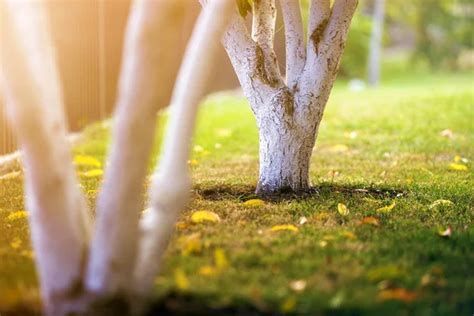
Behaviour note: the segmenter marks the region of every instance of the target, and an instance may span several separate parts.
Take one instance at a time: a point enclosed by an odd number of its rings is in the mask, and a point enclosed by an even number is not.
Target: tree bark
[[[297,0],[280,0],[284,17],[287,50],[286,81],[282,78],[273,50],[274,4],[271,0],[254,1],[253,14],[252,38],[246,28],[242,17],[236,16],[223,37],[223,43],[246,96],[255,115],[259,131],[260,147],[260,175],[256,191],[257,195],[266,196],[286,192],[300,193],[308,190],[310,185],[309,176],[310,160],[320,122],[339,67],[340,60],[344,49],[349,26],[357,5],[358,0],[336,0],[331,8],[329,0],[312,0],[311,4],[307,47],[305,53],[302,31],[300,7]]]

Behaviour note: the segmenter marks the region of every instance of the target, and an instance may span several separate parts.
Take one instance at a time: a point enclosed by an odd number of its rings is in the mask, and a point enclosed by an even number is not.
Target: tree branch
[[[46,12],[42,2],[12,1],[8,0],[3,2],[8,30],[2,33],[5,37],[0,40],[2,44],[0,60],[0,83],[6,102],[7,113],[20,141],[25,167],[26,197],[32,240],[45,306],[52,313],[53,299],[61,293],[67,293],[81,283],[83,266],[90,235],[90,222],[84,197],[75,178],[75,172],[66,135],[66,127],[60,83],[52,40],[49,33]]]
[[[154,138],[157,113],[159,109],[168,105],[176,73],[179,66],[176,49],[179,45],[179,38],[176,33],[183,19],[184,3],[180,1],[156,1],[140,0],[134,2],[129,19],[125,36],[123,64],[120,76],[118,97],[109,161],[97,205],[97,219],[96,232],[90,255],[86,279],[86,286],[91,291],[103,294],[126,293],[130,291],[138,244],[138,224],[140,212],[143,208],[143,187]]]
[[[273,47],[275,31],[276,12],[275,0],[253,0],[253,10],[252,33],[252,37],[257,44],[263,49],[266,54],[270,54],[273,50]]]
[[[135,270],[135,279],[134,286],[138,293],[148,294],[160,265],[159,263],[174,229],[177,217],[188,201],[190,186],[187,163],[194,129],[198,105],[206,92],[207,82],[210,76],[214,60],[219,48],[219,41],[232,13],[234,6],[234,0],[210,0],[199,17],[185,55],[178,77],[172,100],[172,105],[169,124],[164,143],[162,158],[155,174],[150,193],[152,197],[150,203],[151,208],[141,221],[142,235],[139,256]]]
[[[308,56],[305,68],[299,82],[300,94],[304,98],[316,98],[318,102],[312,101],[303,101],[302,104],[306,104],[312,106],[308,109],[301,109],[300,116],[314,115],[316,121],[321,118],[336,76],[344,49],[350,24],[358,4],[358,0],[336,0],[332,8],[328,22],[313,23],[313,25],[319,25],[314,29],[313,33],[318,35],[311,36],[313,41],[313,45],[308,45]],[[315,0],[316,2],[321,1],[325,1],[321,14],[315,14],[314,19],[318,21],[325,21],[326,13],[322,14],[322,12],[327,12],[327,4],[328,0]],[[323,34],[319,36],[319,29],[323,30]],[[310,113],[305,112],[309,109]],[[324,29],[321,25],[325,25]]]
[[[286,59],[286,78],[287,86],[291,88],[296,85],[297,81],[303,70],[306,59],[305,45],[304,40],[304,34],[299,0],[280,0],[282,9],[285,29]]]
[[[318,57],[320,48],[319,47],[329,20],[331,13],[330,0],[312,0],[310,6],[310,11],[308,25],[308,35],[307,56],[306,67],[312,67],[317,61]]]

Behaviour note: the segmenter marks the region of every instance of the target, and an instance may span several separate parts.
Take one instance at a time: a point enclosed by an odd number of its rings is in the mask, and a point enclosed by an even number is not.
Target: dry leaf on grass
[[[338,203],[337,209],[338,207],[338,213],[342,216],[348,216],[350,212],[346,205],[342,203]]]
[[[296,233],[300,232],[299,231],[299,229],[295,226],[291,224],[286,224],[282,225],[276,225],[272,227],[271,226],[271,231],[274,232],[286,231],[290,231]]]
[[[207,222],[216,223],[221,221],[219,215],[213,212],[209,211],[201,210],[203,211],[195,211],[191,216],[191,221],[194,223],[202,223]]]

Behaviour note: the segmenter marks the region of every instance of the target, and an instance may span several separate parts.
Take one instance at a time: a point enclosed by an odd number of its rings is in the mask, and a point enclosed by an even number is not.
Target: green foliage
[[[349,77],[349,78],[354,77],[364,78],[365,77],[371,31],[372,27],[372,18],[362,14],[359,10],[354,17],[350,28],[344,54],[342,60],[339,73],[340,76]]]
[[[417,62],[421,61],[428,65],[431,69],[440,68],[456,69],[463,66],[457,62],[460,56],[465,51],[474,49],[474,40],[472,36],[472,23],[474,8],[474,3],[470,0],[415,0],[413,1],[388,1],[387,12],[388,17],[392,23],[397,23],[406,25],[415,32],[415,47],[412,58]]]

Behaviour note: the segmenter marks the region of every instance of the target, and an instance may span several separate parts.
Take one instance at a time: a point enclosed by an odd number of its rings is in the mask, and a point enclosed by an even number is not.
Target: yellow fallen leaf
[[[101,166],[101,162],[97,159],[95,157],[84,155],[76,155],[74,158],[74,164],[78,166],[90,166],[98,168],[102,167]]]
[[[264,205],[266,203],[263,200],[259,199],[252,199],[248,200],[243,203],[245,206],[252,207],[259,207]]]
[[[329,243],[325,240],[320,240],[322,241],[318,241],[320,242],[318,243],[321,248],[325,248],[328,244]]]
[[[183,270],[179,268],[176,268],[174,272],[174,277],[175,283],[178,289],[182,291],[184,291],[188,289],[190,284],[188,279]]]
[[[391,212],[395,206],[396,204],[396,202],[395,201],[390,204],[390,205],[379,208],[376,211],[377,213],[386,214]]]
[[[362,221],[361,220],[361,224],[366,224],[375,226],[379,226],[379,220],[376,218],[372,216],[367,216],[369,217],[364,217]]]
[[[460,163],[462,161],[462,157],[460,155],[456,155],[453,159],[454,162],[456,163]]]
[[[298,223],[300,226],[305,225],[308,221],[308,219],[304,216],[303,216],[299,219]]]
[[[330,147],[330,151],[336,153],[340,153],[345,152],[349,150],[349,147],[347,145],[341,144],[337,144]]]
[[[417,299],[418,295],[416,292],[407,290],[402,288],[396,288],[392,289],[389,289],[383,290],[379,293],[378,298],[382,300],[396,300],[406,302],[411,302]]]
[[[214,256],[215,264],[218,269],[224,269],[228,267],[229,265],[229,263],[226,257],[225,252],[220,248],[216,248],[214,252]]]
[[[338,211],[340,215],[345,216],[349,215],[350,212],[346,205],[342,203],[338,203]]]
[[[192,160],[188,160],[188,165],[191,166],[197,166],[199,164],[197,160],[193,159]]]
[[[454,134],[452,130],[450,129],[445,129],[440,132],[440,136],[448,138],[453,138]]]
[[[15,172],[11,172],[6,174],[2,176],[0,176],[0,180],[10,180],[18,178],[21,174],[21,171],[13,171]]]
[[[330,217],[329,213],[325,211],[321,212],[315,215],[314,218],[319,221],[325,221],[329,219]]]
[[[93,178],[98,177],[103,175],[103,170],[99,169],[94,169],[81,173],[82,176],[88,178]]]
[[[183,230],[189,227],[188,223],[187,223],[183,221],[178,221],[175,225],[178,230]]]
[[[341,231],[341,236],[342,236],[348,239],[353,239],[351,240],[357,239],[357,237],[353,232],[349,231],[343,231],[342,233]]]
[[[34,251],[30,250],[22,250],[20,253],[20,255],[30,259],[34,259],[35,255]]]
[[[208,277],[213,276],[219,274],[218,268],[217,270],[216,267],[211,266],[207,265],[204,266],[200,267],[198,271],[198,274]]]
[[[12,221],[20,219],[27,218],[28,216],[28,212],[26,211],[20,210],[22,211],[17,211],[12,213],[8,215],[6,219],[9,221]]]
[[[449,165],[449,169],[455,171],[467,171],[468,169],[469,168],[465,165],[458,163],[452,163],[450,164]]]
[[[429,209],[433,209],[438,207],[443,206],[447,207],[454,206],[454,203],[452,201],[443,199],[441,199],[434,201],[429,207]]]
[[[20,240],[18,237],[15,237],[10,243],[11,248],[16,249],[20,248],[22,244],[21,238]]]
[[[291,297],[286,298],[281,305],[281,307],[280,308],[283,313],[287,313],[291,312],[295,309],[296,305],[296,300],[294,296],[289,296]]]
[[[272,232],[287,231],[291,231],[297,233],[299,232],[299,229],[295,226],[291,224],[287,224],[283,225],[277,225],[272,227],[271,230]]]
[[[213,222],[212,223],[220,222],[221,220],[218,214],[214,213],[215,212],[208,211],[202,210],[204,211],[198,211],[194,212],[191,216],[191,221],[194,223]]]
[[[297,292],[301,292],[304,291],[307,285],[307,282],[304,280],[295,280],[291,282],[290,283],[290,287],[293,291]]]

